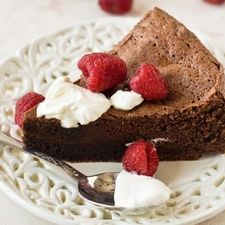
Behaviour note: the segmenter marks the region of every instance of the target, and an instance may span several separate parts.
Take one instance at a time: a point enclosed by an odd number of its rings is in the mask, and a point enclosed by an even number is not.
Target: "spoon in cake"
[[[0,133],[0,143],[4,144],[20,151],[33,155],[33,156],[46,161],[56,166],[60,167],[74,180],[75,180],[78,186],[79,195],[88,202],[97,206],[102,207],[107,209],[118,210],[128,212],[143,212],[149,210],[145,208],[132,209],[128,209],[124,207],[119,207],[115,206],[114,200],[115,182],[117,178],[118,172],[110,172],[98,174],[91,176],[87,176],[77,170],[68,164],[61,160],[54,158],[43,153],[38,152],[34,150],[30,151],[25,150],[24,145],[21,141],[15,139],[1,132]]]

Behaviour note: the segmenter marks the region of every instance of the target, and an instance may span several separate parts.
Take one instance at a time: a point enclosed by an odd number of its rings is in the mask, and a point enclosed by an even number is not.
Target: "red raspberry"
[[[15,117],[14,119],[16,124],[21,128],[22,128],[22,122],[24,117],[24,113],[41,102],[45,100],[44,96],[41,95],[37,93],[33,92],[30,92],[26,94],[21,98],[17,101],[15,109]]]
[[[142,97],[146,100],[148,100],[155,101],[164,99],[166,97],[168,93],[168,89],[167,84],[165,80],[162,76],[160,72],[156,67],[149,63],[143,63],[138,69],[135,74],[131,79],[129,84],[131,89],[132,90],[142,95]]]
[[[99,0],[99,4],[102,10],[103,10],[109,13],[116,14],[123,14],[127,13],[131,10],[132,6],[133,0]]]
[[[157,170],[158,165],[159,161],[155,146],[152,144],[146,141],[142,140],[135,142],[128,147],[122,159],[123,166],[126,171],[131,172],[137,173],[138,175],[142,175],[153,176]]]
[[[82,57],[79,61],[78,63],[78,67],[82,72],[85,78],[85,80],[86,88],[91,91],[96,92],[103,92],[107,90],[111,89],[115,87],[126,79],[127,74],[127,70],[126,63],[120,58],[119,57],[104,53],[90,53],[92,54],[87,54]]]
[[[203,0],[206,2],[214,4],[219,4],[225,2],[225,0]]]

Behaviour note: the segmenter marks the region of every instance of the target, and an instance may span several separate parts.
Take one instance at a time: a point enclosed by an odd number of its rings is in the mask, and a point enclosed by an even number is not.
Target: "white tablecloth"
[[[103,18],[111,16],[100,9],[96,0],[18,0],[9,0],[11,1],[0,0],[0,62],[13,54],[19,48],[25,45],[32,40],[55,31],[63,27],[71,26],[80,21],[97,18]],[[156,6],[162,8],[182,22],[189,28],[193,30],[197,30],[215,38],[225,45],[225,4],[219,5],[214,5],[208,4],[201,0],[134,0],[134,6],[132,11],[125,16],[141,17],[149,10]],[[0,191],[0,225],[7,225],[54,225],[36,216],[24,209],[10,198],[2,191]],[[225,212],[223,212],[206,222],[201,223],[201,225],[220,225],[225,224]]]

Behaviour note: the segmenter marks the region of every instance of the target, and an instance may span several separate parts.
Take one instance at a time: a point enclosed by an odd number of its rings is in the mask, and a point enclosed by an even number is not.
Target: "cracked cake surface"
[[[23,122],[23,140],[28,150],[33,149],[43,152],[58,158],[70,161],[120,161],[128,143],[141,139],[152,141],[157,140],[155,142],[160,160],[189,160],[198,159],[204,151],[213,151],[221,153],[225,153],[225,139],[224,78],[223,67],[190,30],[174,18],[159,8],[155,8],[147,13],[143,18],[109,53],[120,57],[126,62],[128,70],[128,79],[123,83],[125,87],[141,63],[150,62],[158,68],[167,82],[169,89],[169,93],[165,100],[153,102],[145,101],[138,106],[128,112],[116,109],[112,107],[97,120],[75,128],[64,129],[58,119],[47,119],[36,116],[36,107],[28,111]]]

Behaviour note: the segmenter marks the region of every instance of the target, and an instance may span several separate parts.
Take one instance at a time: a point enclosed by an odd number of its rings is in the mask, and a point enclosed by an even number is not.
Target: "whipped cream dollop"
[[[92,92],[86,89],[72,83],[68,77],[59,77],[53,82],[48,91],[45,97],[45,101],[40,103],[37,108],[37,117],[45,116],[46,119],[55,118],[61,120],[62,127],[69,128],[74,127],[78,127],[79,124],[84,125],[99,118],[105,112],[111,107],[111,102],[103,94],[97,93]]]
[[[148,208],[152,206],[156,206],[162,204],[167,201],[170,197],[171,191],[164,183],[159,180],[149,176],[139,175],[122,170],[119,174],[116,180],[115,192],[114,196],[115,206],[120,207],[124,207],[128,209]]]
[[[110,100],[114,108],[121,110],[127,111],[132,109],[138,105],[141,104],[144,99],[141,96],[141,95],[133,91],[125,91],[119,90],[111,96]]]

